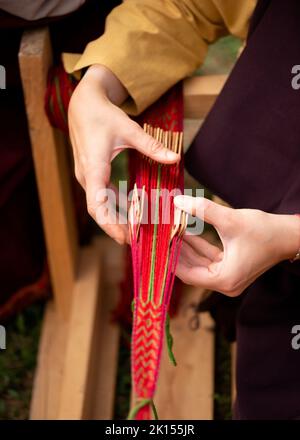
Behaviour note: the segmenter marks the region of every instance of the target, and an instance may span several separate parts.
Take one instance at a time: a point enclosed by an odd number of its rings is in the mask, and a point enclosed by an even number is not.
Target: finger
[[[107,188],[110,175],[110,171],[111,167],[110,164],[96,161],[97,163],[97,167],[86,168],[85,174],[86,188],[87,208],[89,213],[103,230],[115,240],[119,243],[122,244],[129,241],[128,232],[127,224],[119,224],[118,216],[116,206],[117,208],[116,198],[114,190],[110,188]]]
[[[218,276],[219,272],[216,267],[216,270],[212,270],[211,267],[212,265],[216,266],[216,262],[209,265],[197,266],[191,266],[183,261],[179,260],[176,270],[176,275],[185,283],[190,285],[199,286],[209,289],[213,290],[217,290],[218,284]]]
[[[96,215],[96,220],[99,226],[112,238],[120,244],[130,243],[128,225],[124,224],[120,224],[119,219],[119,215],[117,214],[113,215],[111,210],[102,205],[97,208]]]
[[[211,260],[202,255],[198,254],[190,245],[184,242],[183,241],[180,251],[180,255],[179,257],[180,261],[185,262],[185,263],[190,265],[191,266],[208,266],[211,262]]]
[[[120,210],[126,214],[127,214],[129,205],[128,195],[126,191],[127,189],[127,185],[126,188],[119,185],[119,188],[117,188],[117,186],[111,182],[108,185],[108,187],[112,189],[114,192],[116,196],[117,203]]]
[[[101,162],[96,160],[97,166],[87,166],[84,172],[85,176],[86,190],[87,205],[88,211],[93,218],[95,218],[97,208],[106,201],[109,194],[109,192],[106,188],[109,182],[110,174],[111,167],[109,163]],[[112,190],[109,191],[113,192]]]
[[[164,147],[162,143],[155,139],[144,131],[138,124],[133,124],[130,134],[127,138],[128,145],[123,146],[129,148],[134,148],[143,154],[151,158],[156,161],[163,163],[176,163],[180,158],[180,156],[174,152]]]
[[[120,244],[124,244],[125,242],[129,243],[129,236],[128,225],[124,222],[120,223],[119,214],[117,213],[117,209],[116,202],[114,197],[112,198],[111,193],[107,200],[102,203],[100,203],[96,210],[95,217],[94,217],[98,224],[106,233]]]
[[[233,209],[216,203],[208,199],[201,197],[193,197],[185,195],[179,195],[174,198],[174,204],[179,208],[191,215],[195,216],[216,227],[221,226],[234,210]]]
[[[218,247],[213,245],[210,243],[205,239],[199,236],[185,234],[183,238],[184,242],[190,245],[196,252],[196,253],[201,254],[210,260],[218,260],[218,261],[222,259],[223,253]]]

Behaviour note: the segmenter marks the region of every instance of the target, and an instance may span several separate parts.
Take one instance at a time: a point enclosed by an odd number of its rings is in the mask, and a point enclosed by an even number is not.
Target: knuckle
[[[240,295],[242,292],[242,290],[240,289],[233,289],[225,292],[221,292],[223,293],[227,296],[231,297],[235,297]]]
[[[225,277],[220,284],[220,289],[221,293],[223,293],[229,296],[233,296],[233,294],[237,289],[237,282],[231,277]]]
[[[78,167],[76,165],[74,171],[76,179],[79,183],[82,183],[83,179],[83,177],[82,173]]]
[[[161,151],[163,147],[161,143],[158,141],[150,137],[148,140],[147,145],[147,149],[153,153],[155,154]]]
[[[228,285],[227,285],[223,291],[223,293],[227,295],[232,297],[237,296],[241,293],[242,293],[242,290],[237,284],[231,283]]]
[[[193,285],[188,277],[187,278],[184,274],[180,274],[180,278],[183,283],[190,286]]]
[[[126,238],[122,236],[123,237],[114,237],[114,239],[118,244],[122,245],[126,244]]]
[[[96,210],[94,205],[90,203],[87,203],[87,210],[90,216],[92,216],[94,219],[96,212]]]
[[[136,122],[128,118],[126,114],[125,117],[126,126],[125,124],[124,126],[126,129],[127,134],[130,136],[135,136],[139,131],[143,132],[143,131],[139,124]]]
[[[139,138],[140,138],[141,134],[143,134],[143,131],[139,124],[129,119],[125,119],[120,126],[120,132],[119,136],[121,136],[121,143],[126,143],[126,140],[130,142],[134,139]]]

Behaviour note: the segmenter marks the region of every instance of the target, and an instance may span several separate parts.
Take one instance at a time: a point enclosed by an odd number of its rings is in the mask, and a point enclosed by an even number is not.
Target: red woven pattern
[[[176,193],[171,190],[178,189],[183,192],[183,163],[171,165],[161,165],[133,151],[133,158],[137,189],[141,190],[144,186],[145,193],[148,198],[147,208],[140,226],[134,229],[131,240],[132,254],[135,304],[132,337],[132,381],[137,402],[153,398],[156,386],[165,331],[166,315],[169,305],[174,282],[175,272],[181,241],[181,237],[175,235],[172,239],[172,232],[174,228],[174,207],[173,200]],[[166,99],[167,109],[163,100],[162,105],[165,111],[163,117],[159,116],[156,119],[170,127],[182,128],[183,113],[181,88],[178,86],[169,93]],[[146,404],[136,412],[136,419],[150,419],[150,405]],[[161,116],[160,109],[156,108],[157,114]],[[154,117],[148,117],[151,122],[155,121]],[[159,189],[160,193],[150,192]]]

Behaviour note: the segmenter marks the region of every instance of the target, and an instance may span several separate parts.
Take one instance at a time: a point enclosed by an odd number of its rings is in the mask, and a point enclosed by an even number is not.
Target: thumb
[[[104,162],[89,170],[85,177],[86,187],[86,195],[88,211],[100,227],[109,235],[120,244],[124,244],[128,239],[128,232],[126,224],[120,224],[118,219],[116,201],[116,195],[114,191],[110,186],[109,182],[110,170],[110,164]]]
[[[184,195],[179,195],[174,198],[174,204],[180,209],[188,213],[201,219],[217,228],[221,227],[230,214],[233,208],[226,207],[203,197],[195,197]]]
[[[167,164],[176,163],[180,158],[179,154],[177,154],[169,149],[164,147],[163,144],[148,134],[137,124],[136,124],[134,129],[128,141],[129,144],[128,147],[137,149],[141,153],[156,161]]]
[[[90,167],[85,173],[85,185],[87,204],[88,211],[91,216],[96,220],[96,213],[97,209],[105,200],[105,191],[109,181],[110,173],[111,168],[109,164],[102,162],[97,166]]]

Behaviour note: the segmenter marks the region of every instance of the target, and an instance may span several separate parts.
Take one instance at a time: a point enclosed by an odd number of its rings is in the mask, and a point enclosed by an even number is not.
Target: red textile
[[[162,165],[143,156],[136,151],[131,151],[131,168],[134,172],[136,185],[139,191],[144,187],[148,202],[147,207],[146,221],[132,228],[131,242],[134,285],[134,314],[132,336],[132,379],[138,411],[132,416],[138,419],[151,419],[151,402],[155,392],[165,331],[166,317],[170,302],[175,276],[175,270],[182,238],[176,234],[172,239],[172,233],[174,226],[174,208],[172,190],[177,189],[183,191],[183,160],[180,164],[168,165]],[[139,122],[147,122],[153,126],[172,131],[182,132],[183,120],[183,105],[181,83],[173,88],[139,118]],[[152,198],[151,191],[157,189],[161,191]],[[132,206],[136,206],[140,203],[134,201]],[[166,214],[170,218],[164,222]]]

